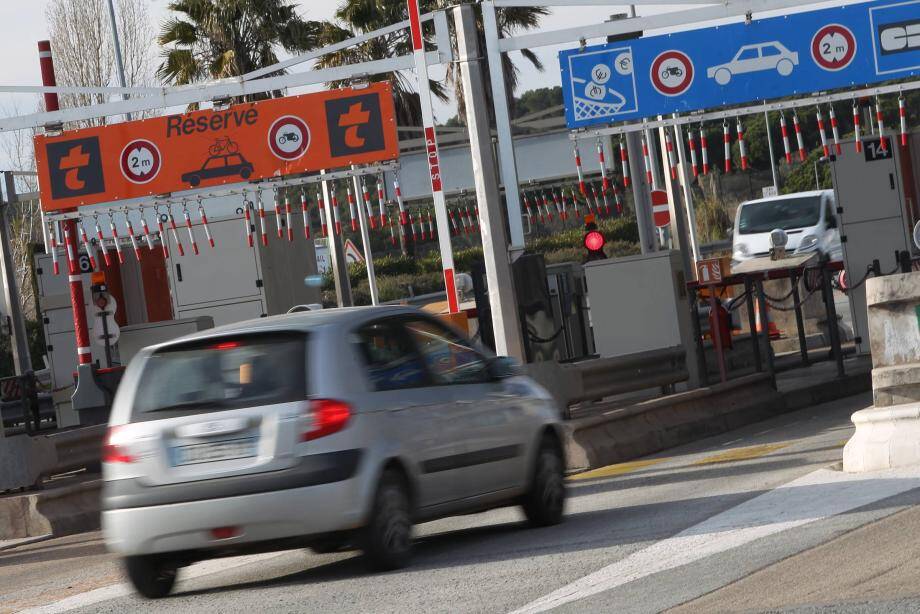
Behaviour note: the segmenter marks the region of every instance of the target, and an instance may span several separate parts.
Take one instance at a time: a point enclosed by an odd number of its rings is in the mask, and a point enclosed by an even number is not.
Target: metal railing
[[[670,386],[689,380],[689,375],[685,361],[686,353],[682,347],[661,349],[620,357],[595,359],[569,365],[578,371],[582,384],[576,387],[577,393],[570,397],[568,405],[665,386]]]

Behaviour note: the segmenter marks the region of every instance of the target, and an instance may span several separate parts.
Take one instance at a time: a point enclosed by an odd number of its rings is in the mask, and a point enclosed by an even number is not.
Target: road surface
[[[419,527],[415,562],[405,571],[368,575],[356,553],[317,555],[301,550],[201,563],[183,570],[175,595],[155,603],[131,596],[115,560],[105,553],[98,534],[67,537],[0,552],[0,612],[259,612],[510,612],[571,611],[642,612],[795,611],[916,611],[920,605],[916,544],[920,537],[920,470],[851,477],[834,468],[852,431],[848,416],[872,403],[869,394],[790,414],[656,456],[579,475],[571,480],[567,521],[561,526],[536,530],[527,528],[518,509],[508,509],[436,522]]]

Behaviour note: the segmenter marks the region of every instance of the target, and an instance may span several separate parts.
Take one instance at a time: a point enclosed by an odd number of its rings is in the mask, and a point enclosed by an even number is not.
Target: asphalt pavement
[[[920,540],[920,470],[851,477],[834,468],[852,431],[849,415],[872,404],[869,394],[793,413],[652,457],[583,474],[571,479],[567,520],[562,526],[530,530],[516,508],[438,521],[418,527],[415,559],[409,569],[385,574],[368,573],[356,552],[319,555],[300,550],[205,562],[182,570],[174,596],[153,603],[133,596],[123,580],[116,560],[105,552],[97,533],[22,546],[0,553],[0,612],[321,612],[538,612],[547,610],[624,612],[865,611],[918,611],[920,588],[912,586],[920,570],[904,540]],[[893,558],[885,552],[901,544],[903,552]]]

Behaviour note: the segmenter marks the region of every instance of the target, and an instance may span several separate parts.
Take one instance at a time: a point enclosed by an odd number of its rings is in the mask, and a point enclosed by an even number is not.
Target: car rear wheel
[[[197,187],[201,182],[201,178],[197,175],[193,175],[188,178],[188,183],[193,187]]]
[[[524,498],[523,509],[528,520],[534,526],[548,526],[559,524],[563,518],[565,498],[564,465],[561,453],[557,445],[549,439],[545,439],[542,444],[537,456],[530,488]]]
[[[716,82],[720,85],[724,86],[728,84],[731,80],[732,74],[730,70],[726,68],[721,68],[717,70],[714,76]]]
[[[370,518],[362,536],[362,547],[367,561],[374,570],[390,570],[402,568],[408,563],[411,557],[412,537],[412,526],[410,504],[408,489],[404,477],[396,471],[388,470],[383,475],[376,493]]]
[[[178,566],[163,557],[150,555],[151,556],[137,556],[127,557],[124,562],[128,577],[135,590],[142,596],[149,599],[158,599],[167,596],[172,590],[175,584]]]

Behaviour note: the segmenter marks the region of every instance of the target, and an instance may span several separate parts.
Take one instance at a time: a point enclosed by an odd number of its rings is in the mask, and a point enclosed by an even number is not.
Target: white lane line
[[[24,610],[19,614],[55,614],[89,606],[99,603],[133,594],[133,590],[125,582],[96,589],[68,597],[53,603]],[[235,568],[257,563],[283,555],[284,551],[263,554],[253,555],[229,559],[215,559],[195,564],[179,572],[179,582],[205,576]]]
[[[823,468],[717,515],[674,536],[654,544],[555,591],[517,610],[513,614],[543,612],[584,598],[604,592],[659,572],[676,568],[786,530],[844,513],[915,488],[920,488],[920,469],[912,468],[869,474],[847,474]]]

